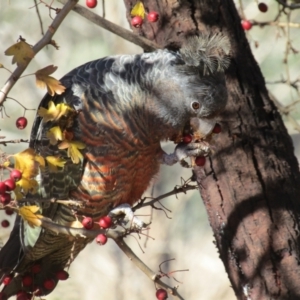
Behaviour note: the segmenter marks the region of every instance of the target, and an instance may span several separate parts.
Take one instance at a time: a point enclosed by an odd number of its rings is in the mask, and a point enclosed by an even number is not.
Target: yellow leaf
[[[50,171],[55,172],[57,171],[57,167],[59,167],[63,168],[66,162],[67,161],[61,158],[62,157],[52,156],[47,156],[46,159],[47,160]]]
[[[74,221],[69,223],[68,224],[69,227],[78,228],[83,228],[83,226],[81,222],[77,220]]]
[[[3,164],[3,166],[4,168],[9,167],[10,163],[9,161],[5,161]]]
[[[37,73],[34,74],[39,74],[46,75],[46,76],[50,75],[56,71],[58,67],[53,65],[50,65],[46,67],[35,72]]]
[[[20,180],[16,182],[16,186],[20,188],[18,189],[23,192],[26,195],[29,191],[31,194],[35,194],[37,191],[38,187],[38,183],[35,179],[29,178],[25,178],[23,175],[21,179],[22,180]],[[18,196],[15,190],[14,191],[17,198],[17,200],[19,200]],[[24,197],[23,193],[22,195],[22,199]]]
[[[30,45],[25,42],[25,41],[22,40],[18,42],[10,47],[5,51],[5,55],[9,56],[13,56],[12,63],[12,64],[17,63],[18,67],[20,65],[24,65],[28,64],[35,54]]]
[[[67,149],[67,156],[71,158],[72,162],[76,164],[83,160],[83,156],[79,149],[83,149],[85,148],[85,144],[77,141],[66,141],[66,140],[62,142],[58,145],[59,150],[60,149]]]
[[[55,105],[53,101],[49,101],[48,105],[48,109],[41,107],[38,110],[38,115],[42,117],[43,117],[43,122],[53,121],[57,121],[58,119],[64,115],[68,114],[69,112],[74,111],[68,105],[64,103],[60,103],[56,105]]]
[[[131,16],[140,16],[143,20],[145,16],[145,9],[143,3],[140,1],[138,1],[134,6],[131,11]]]
[[[61,130],[59,126],[55,126],[51,128],[47,133],[47,137],[49,138],[50,142],[50,144],[55,145],[56,145],[58,140],[63,140],[63,135]]]
[[[24,198],[24,193],[23,195],[21,186],[16,185],[16,187],[13,192],[14,192],[15,198],[16,200],[20,200]]]
[[[27,221],[30,226],[41,226],[41,222],[40,218],[43,216],[35,214],[39,211],[39,207],[35,205],[31,206],[24,206],[19,209],[19,215],[26,221]]]
[[[65,91],[65,87],[58,80],[51,76],[48,76],[51,74],[58,68],[52,65],[50,65],[46,67],[35,72],[36,78],[36,84],[38,87],[43,88],[47,87],[47,90],[50,95],[54,97],[55,93],[60,95],[61,94]]]
[[[38,173],[39,169],[39,162],[35,160],[37,156],[35,152],[32,148],[29,148],[21,152],[17,153],[13,155],[15,161],[15,165],[14,167],[22,172],[22,179],[27,177],[27,179],[35,177]]]
[[[3,68],[4,66],[4,65],[0,63],[0,68]]]
[[[39,167],[44,167],[45,165],[45,159],[41,156],[37,154],[35,156],[35,161],[39,163]]]

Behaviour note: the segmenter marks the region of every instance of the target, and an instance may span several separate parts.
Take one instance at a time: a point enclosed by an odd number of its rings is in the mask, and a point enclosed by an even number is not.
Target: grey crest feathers
[[[228,37],[221,34],[222,33],[218,33],[213,35],[208,35],[202,34],[198,36],[193,36],[188,38],[180,50],[181,57],[188,66],[192,66],[200,68],[200,72],[203,76],[224,71],[228,67],[230,62],[229,57],[231,46]]]

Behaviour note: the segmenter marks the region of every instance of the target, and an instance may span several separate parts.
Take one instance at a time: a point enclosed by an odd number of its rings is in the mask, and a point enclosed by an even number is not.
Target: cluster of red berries
[[[249,20],[242,20],[241,22],[242,28],[246,31],[250,30],[252,27],[252,22]],[[268,11],[268,7],[267,4],[266,4],[262,2],[261,1],[258,5],[258,9],[262,12],[264,13]]]
[[[98,3],[97,4],[97,0],[86,0],[86,6],[90,8],[95,8],[96,7]]]
[[[204,166],[206,161],[206,158],[203,156],[199,156],[195,158],[195,164],[198,166]],[[193,138],[194,137],[190,134],[187,134],[182,137],[182,142],[187,144],[192,142]],[[218,134],[221,132],[221,128],[220,124],[217,123],[213,129],[211,133]]]
[[[11,199],[11,194],[10,192],[14,190],[16,186],[16,182],[20,180],[22,177],[22,173],[18,170],[15,169],[10,172],[10,178],[3,181],[0,181],[0,203],[3,205],[7,205],[10,203]],[[2,220],[1,225],[3,228],[7,228],[10,224],[8,220]],[[8,216],[13,214],[13,210],[7,209],[6,208],[5,212]]]
[[[142,26],[143,22],[143,20],[141,16],[134,16],[131,20],[131,25],[134,27],[138,28]],[[159,16],[158,12],[154,11],[152,11],[147,14],[147,20],[152,23],[158,22]]]
[[[98,223],[99,227],[103,229],[107,229],[111,227],[112,225],[112,220],[110,216],[105,216],[101,218],[100,219]],[[83,225],[85,229],[89,230],[93,228],[94,226],[94,222],[92,218],[90,217],[84,217],[82,221],[82,225]],[[107,236],[104,234],[99,234],[95,239],[98,244],[102,245],[106,244],[107,240]]]
[[[58,270],[54,275],[55,279],[51,278],[45,279],[43,283],[43,287],[38,287],[34,285],[34,275],[40,273],[42,269],[41,265],[37,263],[31,267],[31,273],[24,274],[21,280],[23,288],[31,290],[31,292],[34,292],[35,296],[40,296],[44,294],[43,289],[50,291],[54,289],[56,285],[56,280],[67,280],[69,277],[69,273],[64,270]],[[29,292],[22,290],[17,293],[16,298],[18,300],[29,300],[35,297]],[[13,279],[15,275],[11,274],[5,276],[1,282],[5,285],[9,285]],[[0,300],[5,300],[7,299],[6,295],[2,292],[0,292]]]

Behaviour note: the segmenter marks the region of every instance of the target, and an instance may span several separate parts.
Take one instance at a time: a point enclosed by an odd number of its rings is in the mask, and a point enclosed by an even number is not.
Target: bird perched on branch
[[[202,153],[201,141],[194,141],[188,144],[180,142],[184,128],[196,123],[196,130],[202,138],[211,133],[215,124],[215,116],[224,109],[227,99],[224,72],[229,63],[228,57],[230,46],[227,38],[217,33],[217,35],[190,37],[178,52],[163,50],[136,55],[127,55],[113,56],[89,62],[75,69],[63,77],[60,82],[67,89],[60,95],[46,95],[42,100],[32,131],[30,145],[35,154],[45,158],[45,166],[40,167],[37,175],[38,189],[36,194],[28,193],[25,198],[29,201],[26,205],[32,205],[29,199],[35,199],[41,215],[63,226],[70,226],[85,216],[89,216],[96,220],[125,205],[132,205],[139,200],[158,170],[161,163],[171,165],[188,157],[195,157]],[[32,224],[18,216],[8,241],[0,251],[0,281],[10,275],[11,281],[2,289],[2,296],[9,297],[21,291],[30,293],[48,294],[53,290],[58,280],[54,274],[68,266],[91,239],[82,237],[66,236]],[[166,140],[180,141],[172,154],[167,154],[161,149],[160,142]],[[38,201],[51,198],[73,200],[81,205],[66,205],[56,202]],[[24,285],[25,276],[31,276],[32,284]],[[53,284],[50,288],[45,285],[46,280],[52,280]],[[33,272],[32,267],[39,265],[39,272]],[[137,227],[142,226],[137,220]]]

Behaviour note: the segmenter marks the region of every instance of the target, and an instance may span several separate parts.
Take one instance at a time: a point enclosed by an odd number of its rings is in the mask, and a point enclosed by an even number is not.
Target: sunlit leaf
[[[45,166],[45,162],[42,156],[36,154],[32,148],[27,149],[14,155],[13,156],[15,163],[14,168],[20,170],[22,173],[22,178],[18,181],[16,183],[18,190],[14,192],[18,201],[21,198],[29,192],[33,194],[37,192],[38,184],[35,178],[38,173],[40,168]],[[23,193],[22,195],[18,194],[18,191]]]
[[[24,195],[22,191],[22,187],[17,184],[16,183],[16,187],[13,192],[14,192],[15,198],[16,200],[20,200],[24,198]]]
[[[58,119],[72,110],[67,104],[63,103],[62,103],[55,105],[56,104],[52,101],[49,101],[48,105],[48,109],[41,107],[39,108],[38,113],[39,116],[43,117],[43,122],[53,121],[57,121]]]
[[[145,9],[143,3],[140,1],[138,1],[134,6],[131,11],[131,16],[140,16],[143,20],[145,16]]]
[[[9,167],[10,163],[9,161],[5,161],[2,165],[4,168]]]
[[[16,182],[16,186],[19,187],[23,194],[22,195],[22,199],[24,193],[25,195],[28,193],[35,194],[37,191],[38,187],[38,183],[35,179],[29,178],[25,178],[23,175],[22,178],[18,181]],[[16,195],[18,201],[20,199],[16,193],[15,189],[14,191]]]
[[[47,156],[46,159],[47,160],[50,171],[55,172],[57,172],[57,167],[59,167],[63,168],[66,162],[67,161],[63,159],[63,158],[55,156]]]
[[[83,224],[78,220],[75,220],[75,221],[68,223],[69,228],[70,227],[77,228],[83,228]]]
[[[21,40],[15,44],[14,44],[8,48],[5,52],[5,55],[9,56],[13,56],[12,63],[12,64],[17,63],[18,67],[20,65],[25,65],[33,58],[35,54],[31,46],[24,41]]]
[[[39,167],[44,167],[45,165],[45,159],[41,156],[36,154],[35,157],[35,161],[39,163]]]
[[[39,164],[36,160],[36,155],[35,151],[31,148],[29,148],[21,152],[17,153],[13,155],[15,162],[15,169],[20,170],[22,173],[22,178],[30,178],[35,177],[38,173]]]
[[[50,144],[55,145],[56,145],[58,140],[63,140],[63,135],[61,130],[59,126],[55,126],[51,128],[47,133],[47,137],[49,138]]]
[[[61,94],[65,91],[65,87],[62,85],[60,81],[49,75],[53,73],[53,72],[58,68],[52,65],[50,65],[46,67],[37,71],[36,70],[35,76],[36,74],[36,85],[41,88],[45,88],[46,86],[48,93],[52,96],[56,95],[55,94],[55,93],[60,95]]]
[[[58,145],[59,150],[60,149],[67,149],[67,156],[71,158],[72,162],[76,164],[83,160],[83,156],[79,149],[83,149],[85,148],[85,144],[78,141],[66,141],[66,140],[62,142]]]
[[[39,211],[39,207],[35,205],[31,205],[33,206],[24,206],[19,209],[19,215],[26,221],[27,221],[30,226],[41,226],[41,222],[40,218],[43,216],[35,214]]]

